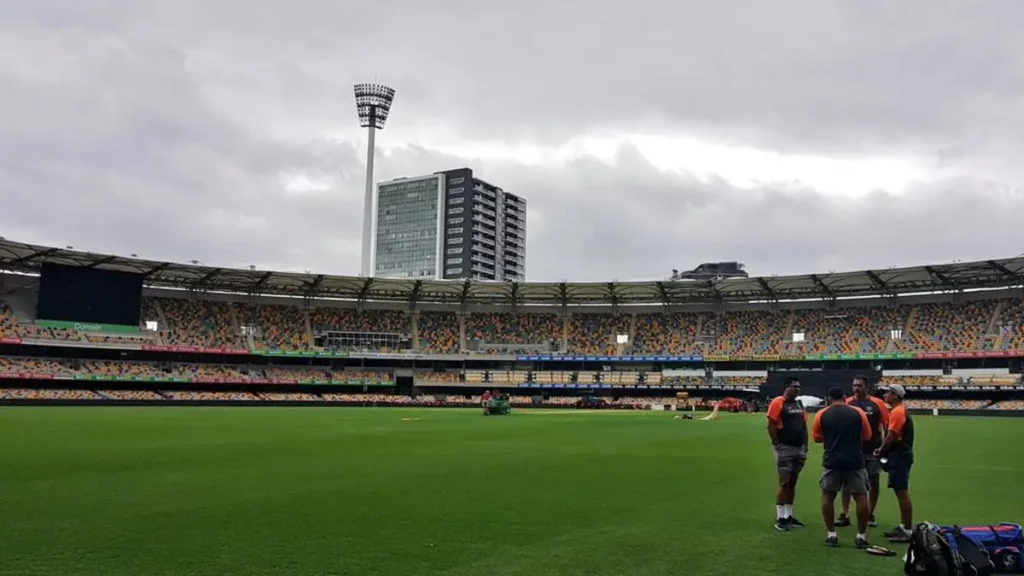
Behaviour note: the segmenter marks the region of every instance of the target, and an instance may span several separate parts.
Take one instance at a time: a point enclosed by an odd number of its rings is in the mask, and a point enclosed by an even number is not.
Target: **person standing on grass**
[[[797,399],[800,392],[800,383],[797,377],[786,377],[783,395],[772,400],[767,411],[768,431],[771,441],[778,478],[776,493],[776,510],[777,516],[774,526],[778,531],[784,531],[805,526],[793,516],[793,506],[798,479],[806,461],[807,453],[807,415],[802,405]]]
[[[869,395],[866,377],[862,376],[855,376],[852,386],[853,395],[846,399],[846,404],[860,409],[866,414],[872,430],[872,438],[863,444],[865,466],[869,480],[869,514],[868,527],[878,526],[874,516],[880,492],[880,481],[881,467],[878,458],[874,456],[874,451],[879,448],[882,444],[889,418],[889,409],[881,399]],[[842,494],[842,512],[834,525],[844,527],[850,525],[849,513],[851,497],[850,492],[844,487]]]
[[[905,389],[900,385],[879,386],[879,391],[885,391],[884,400],[892,407],[890,412],[887,435],[881,447],[874,451],[875,457],[887,459],[888,487],[894,491],[899,505],[901,524],[883,535],[891,542],[898,543],[910,542],[913,527],[912,518],[912,505],[909,492],[910,473],[913,462],[914,431],[913,420],[903,404]]]
[[[812,437],[815,442],[824,444],[823,471],[820,482],[822,492],[821,509],[827,532],[825,544],[830,547],[840,546],[835,527],[835,515],[834,504],[837,494],[841,489],[850,493],[856,504],[858,533],[855,542],[856,548],[863,549],[870,547],[866,535],[869,517],[868,490],[868,478],[863,451],[863,444],[871,439],[873,434],[870,422],[864,411],[845,402],[843,388],[835,387],[828,391],[830,404],[816,414],[812,426]]]

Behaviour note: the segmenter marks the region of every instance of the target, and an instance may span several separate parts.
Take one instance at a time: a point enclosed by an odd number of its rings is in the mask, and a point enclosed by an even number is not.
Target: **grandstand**
[[[769,370],[778,365],[859,368],[882,366],[883,379],[919,391],[1010,393],[1023,390],[1019,375],[1024,348],[1024,258],[883,270],[782,277],[594,283],[508,283],[360,278],[231,269],[140,260],[22,244],[3,239],[0,243],[0,386],[10,387],[6,399],[141,401],[333,402],[329,399],[384,395],[400,403],[420,403],[411,388],[431,389],[429,404],[465,404],[460,400],[436,401],[437,394],[470,399],[484,388],[528,388],[551,404],[589,388],[616,398],[670,394],[679,389],[731,391],[758,387]],[[46,262],[136,273],[145,276],[140,325],[111,331],[102,325],[37,321],[34,309],[36,275]],[[203,385],[245,386],[237,392],[194,388]],[[1016,398],[991,398],[992,405],[1015,406]],[[35,389],[33,383],[54,381],[75,384]],[[955,375],[957,367],[979,368],[981,372]],[[671,371],[681,367],[698,371],[682,375]],[[904,373],[914,368],[932,370],[929,374]]]

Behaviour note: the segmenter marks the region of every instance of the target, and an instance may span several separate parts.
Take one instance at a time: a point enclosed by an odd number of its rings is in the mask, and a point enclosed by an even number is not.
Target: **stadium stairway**
[[[1002,336],[998,328],[1000,318],[1005,307],[1005,301],[999,301],[995,307],[982,335],[982,340],[978,345],[979,349],[988,350],[999,349],[1002,340]]]
[[[307,308],[302,310],[303,325],[305,331],[306,341],[311,344],[314,343],[314,337],[311,325],[311,322],[309,314],[309,309]]]
[[[920,307],[916,305],[911,307],[911,309],[901,329],[902,341],[910,341],[912,329],[918,315]],[[883,353],[889,353],[896,352],[897,340],[891,338],[887,338]]]
[[[561,344],[559,352],[564,353],[568,352],[568,341],[570,328],[570,324],[568,315],[564,315],[562,322],[562,331]]]
[[[458,350],[460,353],[467,350],[465,332],[465,315],[461,313],[456,314],[458,322],[459,330],[459,345]]]
[[[227,305],[227,312],[231,325],[231,329],[234,334],[238,334],[241,333],[241,327],[237,315],[235,305]],[[247,338],[248,345],[250,349],[254,347],[251,334],[249,334]]]
[[[789,354],[793,352],[792,348],[794,347],[795,342],[792,342],[793,327],[795,319],[795,311],[790,310],[788,316],[784,336],[783,344],[779,352],[785,354]],[[788,336],[788,339],[784,338]]]
[[[415,350],[420,350],[419,327],[420,312],[417,311],[412,312],[410,321],[411,325],[412,339],[412,348]]]

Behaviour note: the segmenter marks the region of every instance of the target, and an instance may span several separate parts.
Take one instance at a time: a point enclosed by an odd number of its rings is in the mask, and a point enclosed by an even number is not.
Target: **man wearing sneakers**
[[[830,404],[816,414],[812,427],[812,437],[816,443],[822,443],[824,448],[823,471],[820,482],[822,492],[821,509],[827,532],[825,543],[830,547],[837,547],[839,542],[835,527],[834,501],[839,490],[848,490],[856,503],[858,531],[854,546],[863,549],[870,547],[866,535],[869,513],[867,493],[868,489],[868,474],[865,468],[863,444],[872,437],[871,426],[866,414],[859,408],[845,404],[843,389],[836,387],[829,390]]]
[[[846,404],[860,409],[866,414],[872,430],[872,436],[870,440],[864,443],[863,448],[866,468],[869,480],[869,505],[870,513],[868,527],[877,527],[874,516],[875,509],[879,498],[881,465],[873,452],[881,446],[885,429],[888,425],[889,411],[885,403],[880,399],[869,395],[867,381],[864,376],[858,376],[854,378],[852,387],[853,395],[846,400]],[[842,495],[842,512],[834,524],[837,526],[850,526],[849,514],[851,495],[844,487]]]
[[[799,380],[795,377],[787,377],[783,395],[772,400],[767,410],[768,430],[772,445],[778,479],[776,494],[776,507],[777,517],[774,526],[777,530],[785,531],[805,525],[793,517],[793,506],[797,481],[807,458],[807,415],[801,403],[797,400],[800,390]]]
[[[899,505],[901,525],[885,533],[885,537],[891,542],[898,543],[910,542],[912,527],[912,505],[909,493],[909,481],[913,458],[914,431],[913,420],[903,404],[905,389],[900,385],[879,386],[879,390],[884,391],[884,400],[892,407],[890,412],[887,435],[881,447],[873,453],[885,463],[885,467],[888,473],[888,487],[894,491]]]

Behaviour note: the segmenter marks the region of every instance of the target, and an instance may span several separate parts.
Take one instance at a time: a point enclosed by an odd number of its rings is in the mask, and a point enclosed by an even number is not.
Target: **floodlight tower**
[[[384,128],[395,94],[395,90],[382,84],[364,83],[353,86],[360,126],[368,129],[368,142],[362,243],[361,276],[369,277],[373,274],[370,269],[372,237],[373,201],[373,176],[375,145],[375,130]]]

